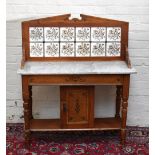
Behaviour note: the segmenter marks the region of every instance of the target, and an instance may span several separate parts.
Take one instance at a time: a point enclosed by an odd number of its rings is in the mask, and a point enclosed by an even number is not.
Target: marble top
[[[67,74],[129,74],[136,73],[136,70],[133,68],[128,68],[127,64],[123,61],[73,61],[59,62],[61,61],[55,62],[36,62],[32,61],[34,62],[26,62],[23,68],[18,70],[18,74],[25,75],[48,75]]]

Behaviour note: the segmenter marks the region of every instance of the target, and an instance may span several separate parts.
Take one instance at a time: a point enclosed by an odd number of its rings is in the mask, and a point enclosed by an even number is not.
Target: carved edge
[[[80,14],[80,17],[84,20],[88,20],[86,19],[91,20],[96,20],[102,22],[104,21],[102,20],[109,22],[113,21],[116,22],[120,22],[126,24],[128,24],[128,22],[119,20],[116,20],[108,18],[98,17],[90,15]]]
[[[125,60],[128,67],[129,68],[131,68],[131,62],[129,58],[129,56],[128,47],[126,45],[125,50]]]
[[[35,22],[39,22],[43,20],[45,21],[52,20],[57,20],[55,21],[60,20],[66,20],[72,15],[70,14],[63,14],[65,15],[60,15],[49,17],[43,17],[39,19],[38,18],[30,20],[29,19],[22,22],[23,23]]]
[[[70,19],[71,15],[72,14],[65,14],[63,15],[58,15],[50,17],[45,17],[38,19],[26,20],[21,23],[30,23],[28,22],[39,23],[45,21],[45,22],[48,21],[52,20],[53,22],[53,20],[57,22],[60,21],[64,20],[65,21],[67,20],[75,22],[80,21],[88,21],[86,20],[90,21],[88,20],[93,21],[91,20],[95,21],[94,20],[97,22],[102,22],[104,21],[109,22],[113,21],[114,22],[120,22],[126,24],[129,22],[117,20],[100,17],[93,16],[89,15],[81,14],[78,15],[82,18],[80,19],[75,17],[75,18]]]

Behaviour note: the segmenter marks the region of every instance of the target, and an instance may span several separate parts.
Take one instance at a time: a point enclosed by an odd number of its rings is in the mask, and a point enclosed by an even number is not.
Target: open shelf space
[[[69,128],[65,129],[61,128],[61,126],[60,119],[32,119],[30,122],[30,130],[33,131],[77,131],[82,130],[80,131],[85,130],[119,130],[121,127],[120,118],[116,118],[112,117],[114,118],[95,118],[94,123],[94,127],[92,128],[77,128],[71,129]]]

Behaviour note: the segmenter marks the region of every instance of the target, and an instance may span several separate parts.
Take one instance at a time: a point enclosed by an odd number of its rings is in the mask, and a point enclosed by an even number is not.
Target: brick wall
[[[130,94],[128,112],[128,117],[127,124],[129,125],[148,126],[148,112],[149,97],[148,82],[148,72],[149,66],[148,62],[149,52],[149,25],[148,8],[149,4],[148,0],[116,0],[108,0],[110,1],[102,0],[43,0],[7,0],[7,89],[7,122],[23,122],[23,110],[22,105],[21,84],[21,80],[19,75],[17,75],[17,70],[20,64],[21,56],[22,52],[21,47],[21,21],[28,19],[44,17],[68,13],[71,13],[76,15],[80,13],[92,15],[102,17],[123,20],[130,22],[129,29],[129,50],[131,61],[133,65],[137,70],[138,74],[131,76]],[[33,113],[36,118],[40,118],[59,117],[59,86],[44,87],[41,89],[37,86],[33,88],[33,99],[34,103],[33,108]],[[95,114],[97,117],[106,116],[114,116],[115,104],[114,105],[115,98],[115,87],[111,86],[96,86],[96,95]]]

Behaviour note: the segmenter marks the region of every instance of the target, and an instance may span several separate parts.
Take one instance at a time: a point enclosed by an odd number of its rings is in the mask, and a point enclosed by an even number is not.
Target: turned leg
[[[25,142],[26,146],[29,146],[30,142],[30,104],[31,100],[30,93],[29,89],[28,78],[27,76],[23,76],[22,79],[22,87],[23,99],[24,115],[24,133],[25,131],[24,135],[25,137]]]
[[[126,127],[127,113],[128,102],[129,90],[129,81],[130,77],[129,75],[125,75],[124,78],[123,84],[122,95],[122,109],[121,107],[122,114],[121,129],[121,144],[123,145],[125,144],[126,136]]]
[[[116,88],[116,112],[115,116],[116,118],[120,118],[120,112],[121,100],[122,86],[116,86],[117,90]]]

